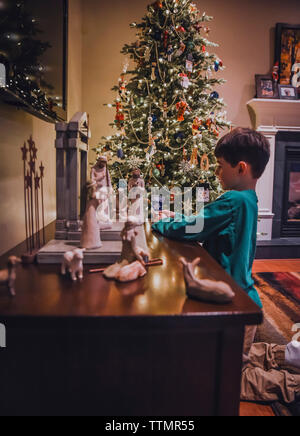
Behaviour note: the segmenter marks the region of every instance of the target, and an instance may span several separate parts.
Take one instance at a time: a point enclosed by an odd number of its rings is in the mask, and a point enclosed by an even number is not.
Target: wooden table
[[[162,258],[165,265],[151,268],[145,278],[126,285],[105,280],[101,274],[85,274],[84,282],[75,284],[60,275],[57,266],[21,266],[17,281],[17,296],[14,300],[7,296],[4,289],[0,288],[0,322],[6,325],[7,349],[0,349],[0,415],[90,415],[113,416],[183,416],[238,415],[244,326],[262,323],[262,312],[199,244],[178,243],[153,234],[148,225],[147,234],[152,258]],[[202,257],[203,265],[198,272],[201,277],[207,277],[210,272],[216,279],[228,282],[237,294],[233,304],[223,306],[200,303],[186,298],[182,269],[178,261],[181,255],[192,261],[197,255]]]

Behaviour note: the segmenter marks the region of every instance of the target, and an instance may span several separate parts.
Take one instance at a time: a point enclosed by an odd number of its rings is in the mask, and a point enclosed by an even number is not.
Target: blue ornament
[[[117,153],[117,157],[121,159],[125,158],[124,157],[124,153],[122,149],[120,149],[122,148],[118,149]]]
[[[188,50],[193,50],[195,46],[194,42],[190,41],[187,43],[187,46]]]
[[[162,35],[160,31],[156,31],[154,34],[154,38],[156,41],[160,41],[161,39],[161,35]]]
[[[155,123],[157,120],[157,116],[153,114],[152,117],[152,123]]]
[[[213,99],[218,99],[219,98],[219,94],[215,91],[211,93],[210,98]]]
[[[183,139],[184,137],[184,133],[182,132],[177,132],[174,136],[174,137],[176,140],[179,139]]]
[[[216,72],[218,72],[220,67],[220,62],[219,61],[215,61],[215,65],[214,68]]]

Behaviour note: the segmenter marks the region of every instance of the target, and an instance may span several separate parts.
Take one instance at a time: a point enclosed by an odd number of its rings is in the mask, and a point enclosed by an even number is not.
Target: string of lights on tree
[[[59,103],[47,96],[46,91],[52,92],[53,88],[50,84],[46,83],[44,79],[45,66],[40,61],[41,56],[52,46],[48,42],[44,42],[39,39],[40,31],[37,19],[33,17],[28,6],[28,1],[24,0],[14,1],[0,0],[0,63],[5,64],[6,74],[6,87],[12,92],[20,98],[24,100],[37,110],[50,115],[53,117],[54,113],[53,108]]]
[[[211,201],[219,196],[222,190],[215,176],[216,160],[214,154],[214,149],[221,130],[230,127],[224,107],[224,101],[215,90],[216,86],[225,83],[218,75],[224,68],[222,60],[208,50],[218,46],[209,40],[210,29],[209,24],[212,18],[200,12],[191,0],[165,0],[156,2],[150,5],[140,24],[132,23],[131,27],[137,31],[137,42],[130,44],[126,44],[122,50],[126,58],[118,85],[112,89],[118,93],[115,102],[106,106],[116,109],[115,121],[111,124],[117,131],[113,136],[105,137],[95,150],[100,154],[108,154],[112,178],[116,187],[120,178],[126,178],[132,169],[138,168],[142,170],[147,187],[154,186],[170,188],[177,187],[194,187],[200,184],[209,184]],[[128,68],[132,63],[133,69]]]

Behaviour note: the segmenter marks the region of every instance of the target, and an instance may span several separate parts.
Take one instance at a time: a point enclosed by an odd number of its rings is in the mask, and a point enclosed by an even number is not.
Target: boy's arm
[[[157,223],[152,226],[153,230],[157,231],[163,235],[172,239],[181,240],[202,242],[208,239],[213,235],[216,234],[229,225],[233,218],[233,213],[231,203],[229,199],[229,194],[225,194],[215,202],[203,207],[203,208],[198,216],[187,217],[177,214],[174,220],[167,218]]]

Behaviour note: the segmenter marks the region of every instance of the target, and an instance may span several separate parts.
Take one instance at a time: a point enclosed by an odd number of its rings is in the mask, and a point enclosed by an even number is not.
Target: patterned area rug
[[[260,295],[264,308],[264,324],[259,327],[255,341],[259,342],[276,343],[280,345],[286,345],[291,341],[296,333],[293,328],[296,324],[300,324],[300,273],[262,273],[254,275],[255,285]],[[300,401],[291,405],[287,405],[279,402],[276,402],[271,405],[276,416],[300,416]]]
[[[261,342],[276,343],[280,345],[284,345],[290,342],[296,333],[293,328],[296,324],[300,323],[300,273],[280,273],[262,273],[254,275],[255,285],[260,295],[264,306],[265,322],[258,330],[256,341]]]

